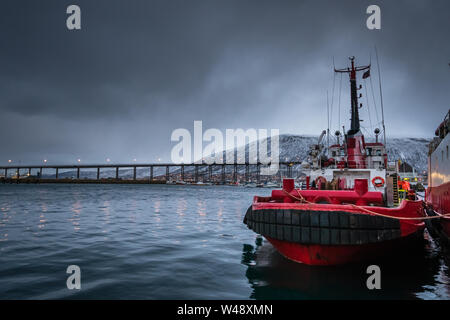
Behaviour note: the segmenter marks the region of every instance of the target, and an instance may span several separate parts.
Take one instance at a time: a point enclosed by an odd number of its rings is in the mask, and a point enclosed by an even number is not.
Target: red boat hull
[[[402,249],[421,236],[425,227],[423,220],[393,219],[389,217],[414,217],[419,218],[424,216],[423,202],[404,200],[400,206],[396,208],[369,206],[357,206],[337,204],[302,203],[290,203],[274,202],[272,197],[255,197],[253,205],[249,209],[244,220],[249,228],[262,235],[285,257],[296,262],[312,265],[336,265],[352,263],[386,255],[393,251]]]
[[[450,213],[450,182],[434,187],[429,187],[427,190],[427,204],[430,206],[427,212],[429,216],[436,215],[436,213],[443,214]],[[439,219],[435,219],[431,221],[427,225],[428,228],[431,229],[432,233],[438,236],[443,239],[446,244],[450,244],[450,217],[444,217]],[[432,210],[436,212],[430,211]]]
[[[281,241],[267,237],[266,238],[283,256],[290,260],[300,263],[319,266],[334,265],[339,265],[360,262],[382,257],[403,249],[407,246],[416,244],[418,240],[423,239],[423,228],[414,233],[409,236],[381,243],[360,245],[339,246],[305,245],[296,243]]]

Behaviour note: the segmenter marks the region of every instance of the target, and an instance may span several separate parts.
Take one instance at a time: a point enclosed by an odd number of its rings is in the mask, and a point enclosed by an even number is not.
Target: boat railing
[[[371,161],[366,161],[368,160],[361,162],[364,163],[364,168],[359,168],[362,169],[375,169],[382,170],[387,169],[384,165],[384,163],[380,164],[381,163],[374,163]],[[335,164],[331,164],[325,167],[322,167],[322,169],[339,169],[344,168],[349,169],[357,169],[347,164],[343,167],[341,166],[343,165]],[[394,169],[397,167],[395,166],[397,165],[393,164]],[[390,165],[388,162],[388,167],[389,169]]]

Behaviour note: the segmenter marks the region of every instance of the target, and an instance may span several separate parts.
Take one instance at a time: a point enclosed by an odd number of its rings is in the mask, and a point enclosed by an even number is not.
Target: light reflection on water
[[[79,223],[81,211],[82,208],[80,200],[77,200],[73,203],[72,208],[72,216],[68,220],[72,223],[74,231],[76,231],[80,230]]]
[[[352,298],[448,299],[450,295],[449,284],[449,261],[445,259],[441,249],[428,235],[421,246],[392,258],[372,262],[380,265],[382,272],[382,290],[376,292],[365,289],[367,264],[336,267],[310,267],[291,262],[280,256],[267,241],[246,228],[242,221],[254,194],[268,195],[271,190],[222,186],[106,185],[0,185],[0,299],[44,298],[207,299],[305,299]],[[82,271],[82,290],[72,292],[66,288],[66,267],[71,264],[78,264]]]

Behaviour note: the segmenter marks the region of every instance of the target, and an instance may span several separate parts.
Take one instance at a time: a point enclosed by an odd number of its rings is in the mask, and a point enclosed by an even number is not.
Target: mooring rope
[[[399,217],[387,215],[379,213],[373,211],[360,206],[358,206],[354,204],[347,204],[355,208],[361,210],[374,215],[393,219],[402,220],[428,220],[442,218],[446,217],[450,217],[450,213],[442,214],[439,213],[433,210],[436,215],[436,216],[414,217]],[[298,198],[295,196],[286,191],[287,190],[282,189],[282,191],[290,197],[296,200],[301,202],[306,203],[313,205],[317,205],[317,203],[314,203],[307,200],[302,196],[298,189],[295,189],[300,198]]]

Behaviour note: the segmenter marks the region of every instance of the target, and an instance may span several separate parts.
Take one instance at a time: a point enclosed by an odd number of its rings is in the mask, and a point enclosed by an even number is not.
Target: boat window
[[[381,156],[381,150],[377,150],[377,156]]]

